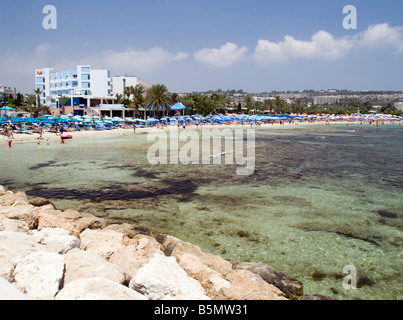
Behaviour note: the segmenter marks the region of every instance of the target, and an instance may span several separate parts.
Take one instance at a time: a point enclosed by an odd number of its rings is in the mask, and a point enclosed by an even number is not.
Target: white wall
[[[108,70],[97,70],[91,69],[91,73],[90,74],[91,78],[90,82],[91,86],[90,90],[92,94],[92,96],[99,97],[106,97],[109,95],[108,90],[112,89],[111,88],[108,84],[109,81],[110,83],[110,79],[108,76]]]
[[[113,92],[112,90],[113,95],[117,94],[121,94],[124,95],[124,88],[127,87],[133,86],[134,87],[139,84],[138,79],[137,77],[113,77]]]

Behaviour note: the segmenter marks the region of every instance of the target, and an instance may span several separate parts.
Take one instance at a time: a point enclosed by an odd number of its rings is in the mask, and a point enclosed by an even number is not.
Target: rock
[[[219,256],[215,256],[211,254],[202,252],[200,248],[197,246],[187,242],[183,242],[183,241],[171,236],[164,236],[162,243],[165,249],[164,251],[166,255],[170,255],[175,257],[180,261],[180,256],[186,253],[191,254],[197,257],[205,264],[210,268],[224,275],[232,271],[232,264],[228,261]],[[158,239],[161,240],[161,238]]]
[[[28,300],[27,296],[25,295],[21,292],[4,278],[0,277],[0,300]]]
[[[111,230],[112,230],[123,234],[133,239],[136,235],[140,234],[148,236],[152,236],[151,231],[147,228],[138,225],[126,223],[121,224],[123,225],[113,224],[108,226],[104,229]]]
[[[298,300],[334,300],[334,299],[330,297],[317,294],[314,294],[310,295],[305,295],[299,298]]]
[[[223,297],[221,290],[224,288],[229,288],[232,284],[227,280],[218,272],[210,268],[197,257],[191,254],[185,253],[179,257],[178,263],[187,273],[191,277],[197,280],[202,286],[204,290],[208,297],[214,300]]]
[[[110,256],[109,261],[110,262],[118,266],[122,270],[127,273],[132,277],[134,276],[141,267],[148,263],[149,259],[156,253],[163,255],[162,247],[154,238],[139,234],[134,237],[134,239],[130,239],[125,237],[123,239],[123,244],[125,245],[119,248]]]
[[[231,287],[226,287],[222,289],[223,297],[220,297],[220,300],[288,300],[284,297],[284,293],[279,290],[279,289],[263,280],[260,276],[251,272],[247,270],[234,270],[225,277],[231,283]]]
[[[85,248],[89,251],[94,252],[102,256],[105,260],[109,260],[112,255],[120,249],[124,248],[123,241],[125,236],[123,234],[116,232],[112,230],[92,230],[88,229],[80,234],[80,238]]]
[[[80,233],[79,229],[71,222],[65,219],[58,217],[58,214],[62,211],[55,210],[48,206],[43,206],[45,207],[40,207],[36,209],[38,216],[38,229],[49,228],[61,228],[69,231],[70,235],[78,237]]]
[[[288,299],[296,299],[303,295],[303,284],[299,282],[288,277],[284,274],[275,270],[269,266],[262,263],[247,263],[234,263],[234,269],[245,269],[250,271],[261,276],[265,282],[273,285],[282,291]]]
[[[14,272],[15,286],[33,300],[53,300],[56,294],[59,290],[62,283],[64,272],[64,257],[58,254],[49,252],[40,251],[31,254],[20,260],[17,264]]]
[[[98,278],[79,279],[69,283],[56,295],[56,300],[148,300],[147,298],[137,292],[111,280],[97,277]]]
[[[189,277],[185,271],[181,268],[173,257],[166,257],[159,254],[155,254],[146,265],[140,269],[130,282],[129,287],[139,292],[151,300],[209,300],[199,282]]]
[[[28,255],[36,252],[44,250],[44,247],[39,243],[39,239],[31,235],[24,233],[6,231],[2,231],[0,234],[0,275],[10,282],[14,281],[13,280],[13,272],[17,263],[23,258]]]
[[[25,193],[21,192],[14,193],[10,192],[6,192],[4,195],[0,196],[0,205],[5,206],[14,206],[25,205],[29,204],[29,201]]]
[[[65,255],[65,276],[64,281],[65,285],[78,279],[95,278],[103,278],[121,284],[128,284],[131,279],[128,275],[123,272],[115,265],[106,261],[99,255],[95,253],[77,249],[73,249]]]
[[[0,215],[5,215],[7,218],[26,222],[30,229],[34,229],[37,228],[38,224],[38,216],[36,212],[34,211],[34,207],[30,205],[25,205],[23,206],[19,206],[13,207],[9,206],[5,207],[0,207]]]
[[[87,217],[82,217],[78,219],[74,222],[75,227],[79,230],[80,233],[86,229],[103,229],[105,228],[107,224],[105,220],[94,216],[89,216]]]
[[[27,223],[23,221],[16,220],[12,220],[7,218],[3,215],[0,215],[0,231],[7,231],[18,232],[27,233],[31,230],[30,229]]]
[[[50,201],[44,198],[38,197],[37,197],[30,200],[29,199],[29,204],[30,204],[36,207],[39,207],[47,205],[52,204]]]
[[[40,239],[39,241],[42,245],[46,246],[47,251],[51,251],[56,253],[63,254],[67,253],[68,251],[72,249],[81,247],[81,241],[76,237],[70,235],[69,231],[65,230],[61,228],[43,228],[45,229],[34,230],[33,233],[35,235]]]

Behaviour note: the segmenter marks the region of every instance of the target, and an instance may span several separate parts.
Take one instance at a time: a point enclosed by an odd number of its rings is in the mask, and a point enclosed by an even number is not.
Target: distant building
[[[403,97],[400,97],[399,100],[399,102],[395,103],[395,108],[399,110],[402,110],[403,112]]]
[[[12,96],[13,99],[16,99],[17,95],[16,92],[16,88],[14,87],[10,87],[4,86],[0,84],[0,104],[2,104],[4,103],[4,99],[6,95],[11,96]]]
[[[335,104],[339,103],[340,99],[339,97],[335,96],[318,96],[314,98],[314,105],[322,105],[331,104]]]
[[[137,77],[133,76],[117,76],[112,78],[112,94],[114,95],[118,94],[123,95],[125,95],[125,89],[128,87],[135,87],[138,85],[140,85],[144,87],[145,91],[147,90],[149,86],[142,81]]]

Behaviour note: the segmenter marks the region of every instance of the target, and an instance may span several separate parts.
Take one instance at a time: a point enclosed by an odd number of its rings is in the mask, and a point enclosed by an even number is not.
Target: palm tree
[[[145,102],[144,94],[145,90],[143,86],[139,85],[136,85],[136,87],[131,87],[133,96],[132,103],[135,109],[135,116],[137,119],[137,115],[140,107],[143,106],[144,106]]]
[[[34,94],[29,94],[25,96],[24,101],[28,106],[24,109],[32,113],[32,108],[33,110],[35,103],[36,105],[36,95]]]
[[[127,96],[127,99],[130,99],[130,97],[132,94],[133,90],[133,86],[128,86],[130,87],[125,87],[124,90],[124,95]]]
[[[41,89],[37,88],[34,92],[36,95],[37,100],[36,101],[36,107],[33,113],[34,115],[34,117],[38,117],[39,111],[41,106],[40,97],[40,96],[43,91]]]
[[[250,96],[246,96],[244,99],[244,103],[246,108],[247,108],[248,112],[249,113],[251,109],[253,109],[255,106],[255,102]]]
[[[117,94],[119,93],[115,94],[116,99],[116,103],[119,104],[121,104],[123,100],[124,96],[121,94]]]
[[[70,98],[66,96],[63,96],[63,95],[59,98],[59,102],[62,106],[62,113],[64,116],[65,112],[65,106],[68,100],[69,102]]]
[[[194,93],[190,93],[192,94],[185,94],[187,95],[179,99],[181,103],[185,106],[186,106],[186,114],[190,114],[190,109],[193,110],[195,110],[198,100],[198,95]]]
[[[165,102],[169,99],[168,90],[166,86],[162,84],[156,84],[151,87],[151,88],[147,90],[146,99],[147,104],[148,102],[148,108],[150,109],[154,109],[154,117],[157,109],[158,110],[164,108],[166,111],[169,105]]]
[[[268,100],[264,100],[264,108],[265,110],[269,110],[270,112],[271,113],[272,113],[274,106],[274,100],[270,99],[266,99]]]
[[[280,96],[277,96],[276,95],[274,104],[275,108],[275,112],[280,114],[284,112],[285,107],[286,103]]]

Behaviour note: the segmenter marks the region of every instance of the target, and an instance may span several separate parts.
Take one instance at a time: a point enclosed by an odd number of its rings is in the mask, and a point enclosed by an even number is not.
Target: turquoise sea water
[[[150,165],[147,160],[147,152],[151,144],[145,135],[126,134],[121,136],[74,139],[63,145],[56,143],[36,145],[36,143],[14,144],[10,150],[5,142],[0,148],[0,183],[13,190],[26,191],[29,197],[40,196],[51,199],[59,209],[74,208],[104,217],[112,222],[134,222],[152,229],[154,233],[167,233],[200,246],[205,251],[235,260],[263,262],[304,283],[304,292],[323,294],[339,299],[403,299],[402,255],[403,235],[403,126],[393,125],[368,126],[364,125],[317,124],[308,126],[287,126],[280,128],[256,128],[256,171],[250,176],[236,176],[236,165]],[[343,289],[343,267],[351,265],[357,269],[358,289]]]

